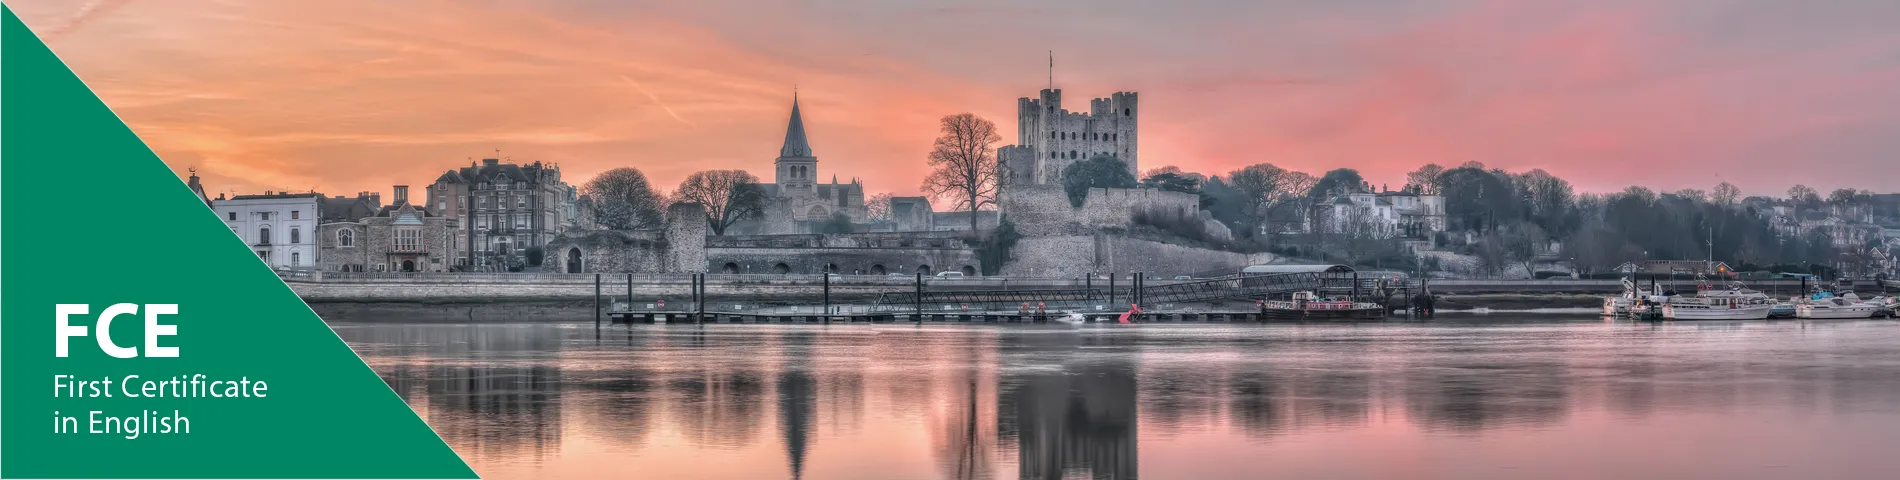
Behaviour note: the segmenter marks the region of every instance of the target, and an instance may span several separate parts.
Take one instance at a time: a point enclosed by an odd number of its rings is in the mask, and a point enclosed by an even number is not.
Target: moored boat
[[[1705,286],[1694,296],[1671,297],[1663,307],[1663,317],[1672,320],[1741,320],[1766,319],[1775,306],[1771,298],[1761,292],[1749,289],[1739,283],[1732,284],[1725,290],[1713,289]]]
[[[1857,296],[1852,293],[1836,296],[1824,293],[1818,295],[1810,301],[1797,306],[1796,317],[1804,319],[1861,319],[1873,317],[1880,307],[1874,304],[1860,302]]]
[[[1355,302],[1346,297],[1330,298],[1320,298],[1314,292],[1302,291],[1294,294],[1291,300],[1261,302],[1262,314],[1268,320],[1371,320],[1384,319],[1387,310],[1377,303],[1363,302]]]

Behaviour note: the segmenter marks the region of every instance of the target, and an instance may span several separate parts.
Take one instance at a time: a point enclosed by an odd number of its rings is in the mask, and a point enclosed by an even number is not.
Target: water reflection
[[[337,329],[388,383],[487,478],[591,478],[632,473],[665,478],[1156,478],[1457,476],[1470,478],[1521,477],[1540,470],[1559,476],[1762,476],[1734,459],[1780,464],[1773,476],[1856,477],[1900,468],[1876,447],[1900,438],[1900,354],[1891,348],[1900,330],[1888,322],[1650,326],[1575,322],[1341,326],[1186,326],[1083,329],[881,326],[748,326],[619,328],[597,341],[590,326],[342,324]],[[1686,447],[1665,435],[1695,435],[1690,452],[1727,451],[1725,456],[1662,462],[1612,460],[1648,458]],[[1591,456],[1570,455],[1569,448],[1590,448]]]

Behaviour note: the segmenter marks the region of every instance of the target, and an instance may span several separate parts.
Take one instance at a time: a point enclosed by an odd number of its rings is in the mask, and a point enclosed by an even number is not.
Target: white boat
[[[1640,294],[1632,280],[1628,278],[1623,278],[1622,283],[1624,290],[1620,295],[1604,297],[1602,314],[1606,316],[1619,317],[1628,315],[1632,306],[1637,304]]]
[[[1079,326],[1086,323],[1086,318],[1079,313],[1073,312],[1069,312],[1067,315],[1051,319],[1055,323],[1065,324],[1073,326]]]
[[[1806,319],[1858,319],[1871,318],[1880,307],[1876,304],[1860,302],[1858,298],[1851,292],[1841,296],[1829,296],[1813,300],[1796,306],[1796,317]]]
[[[1766,319],[1776,303],[1770,297],[1758,291],[1748,289],[1739,283],[1734,283],[1725,290],[1704,289],[1693,296],[1683,296],[1671,297],[1663,307],[1663,318],[1674,320],[1743,320]]]

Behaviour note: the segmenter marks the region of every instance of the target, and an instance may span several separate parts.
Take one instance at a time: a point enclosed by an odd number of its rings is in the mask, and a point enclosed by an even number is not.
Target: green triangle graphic
[[[8,8],[0,31],[0,232],[8,233],[0,243],[0,382],[4,397],[0,402],[0,478],[476,478],[472,470],[164,165]],[[91,335],[67,338],[69,357],[56,357],[56,304],[88,304],[91,315],[73,315],[68,322],[95,330],[97,316],[111,304],[177,304],[177,314],[159,317],[177,330],[157,344],[178,348],[177,358],[111,358]],[[123,377],[157,380],[196,375],[212,380],[263,380],[268,387],[263,398],[126,398]],[[112,417],[182,416],[188,419],[189,433],[160,433],[156,421],[140,436],[89,433],[91,410]],[[112,341],[147,354],[143,306],[138,314],[118,316],[109,329]],[[64,398],[54,385],[61,374],[84,380],[111,379],[112,398]],[[77,418],[78,433],[59,433],[62,417]]]

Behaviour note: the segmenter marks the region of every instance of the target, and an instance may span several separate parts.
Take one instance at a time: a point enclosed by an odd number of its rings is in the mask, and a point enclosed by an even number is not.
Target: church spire
[[[787,129],[785,140],[780,153],[780,157],[810,157],[814,156],[809,144],[800,112],[796,91],[794,97],[794,103]]]

